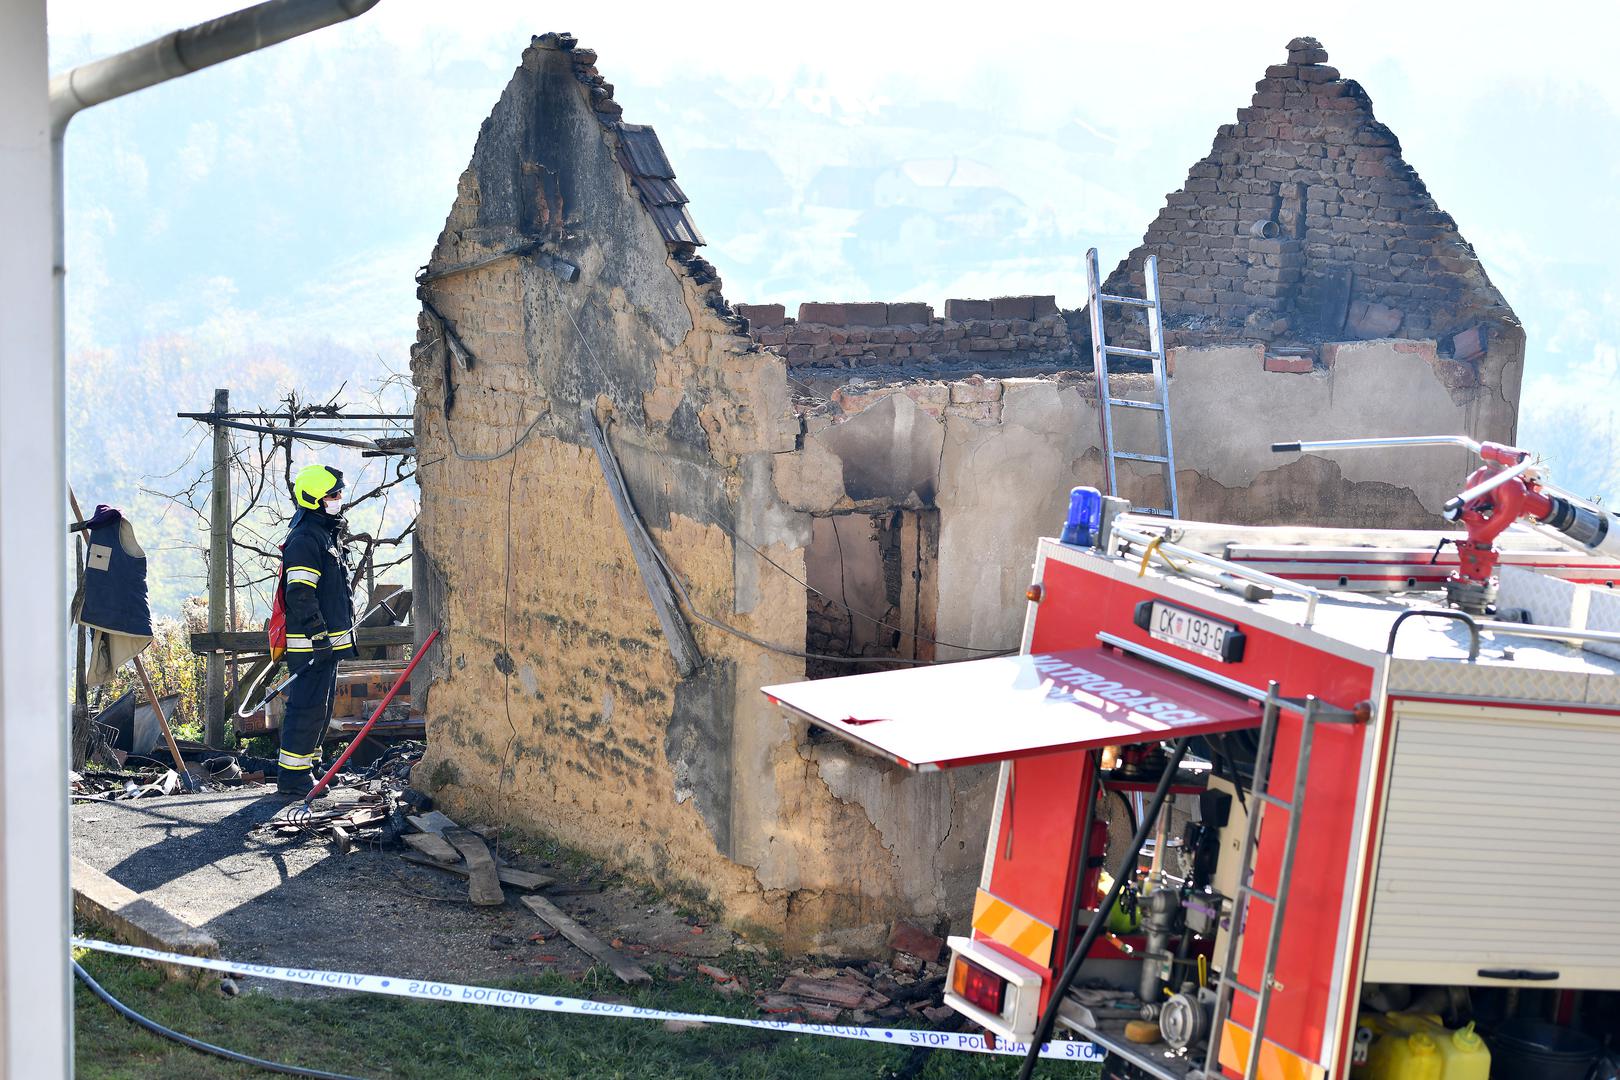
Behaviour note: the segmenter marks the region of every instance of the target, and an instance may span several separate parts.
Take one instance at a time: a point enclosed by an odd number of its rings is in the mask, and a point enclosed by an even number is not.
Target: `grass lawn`
[[[813,1080],[824,1078],[1000,1078],[1017,1076],[1019,1059],[951,1051],[917,1052],[830,1038],[717,1026],[682,1032],[668,1032],[660,1021],[554,1015],[515,1009],[407,1000],[356,993],[310,1000],[249,993],[228,998],[211,977],[198,984],[165,980],[159,971],[122,957],[87,951],[78,960],[103,987],[134,1010],[189,1036],[262,1058],[366,1078],[516,1080],[603,1078],[715,1078]],[[117,1014],[75,979],[75,1046],[77,1075],[85,1080],[127,1080],[131,1078],[256,1077],[270,1074],[209,1056],[148,1033]],[[602,969],[594,969],[582,981],[546,975],[507,983],[508,988],[718,1015],[759,1016],[750,997],[727,998],[698,978],[675,984],[660,977],[651,987],[628,991]],[[1043,1061],[1036,1076],[1078,1080],[1095,1080],[1096,1065]],[[746,971],[750,959],[740,954],[722,961]]]

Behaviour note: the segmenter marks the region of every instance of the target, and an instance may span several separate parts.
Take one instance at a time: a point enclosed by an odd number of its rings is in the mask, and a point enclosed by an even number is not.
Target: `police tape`
[[[725,1025],[780,1032],[813,1035],[900,1047],[942,1049],[1023,1057],[1028,1054],[1028,1044],[998,1040],[990,1047],[982,1035],[918,1029],[899,1029],[830,1024],[813,1024],[668,1011],[624,1004],[418,979],[294,968],[192,956],[90,939],[72,938],[73,946],[117,955],[293,983],[424,1000],[487,1005],[552,1013]],[[1097,1062],[1106,1055],[1102,1047],[1090,1042],[1057,1040],[1042,1044],[1041,1058]]]

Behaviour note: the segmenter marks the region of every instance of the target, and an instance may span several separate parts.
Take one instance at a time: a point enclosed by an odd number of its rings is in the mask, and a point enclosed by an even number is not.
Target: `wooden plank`
[[[443,838],[456,848],[465,859],[469,874],[469,897],[473,904],[480,906],[498,906],[504,904],[506,898],[500,884],[496,866],[485,842],[471,831],[458,827],[443,830]]]
[[[553,883],[555,879],[544,875],[502,866],[497,869],[497,877],[503,884],[526,890],[534,890],[545,889]],[[464,863],[447,864],[441,863],[425,855],[413,851],[400,854],[402,859],[418,865],[427,866],[453,873],[466,878],[470,874]]]
[[[581,405],[581,423],[596,452],[603,475],[641,575],[646,592],[662,628],[678,673],[684,677],[692,674],[702,666],[703,658],[690,629],[681,613],[652,543],[634,508],[618,464],[597,421],[592,403]]]
[[[215,652],[267,652],[270,646],[265,631],[227,631],[214,633],[204,632],[194,633],[189,636],[191,651],[196,654],[205,655]],[[415,628],[411,626],[362,627],[355,632],[356,647],[405,645],[414,643]]]
[[[871,992],[869,988],[856,984],[853,980],[819,979],[790,975],[779,988],[779,992],[838,1006],[842,1008],[859,1008]]]
[[[404,842],[421,853],[438,862],[453,865],[461,862],[461,857],[458,851],[438,834],[429,832],[403,835]]]
[[[409,823],[422,832],[438,835],[442,835],[445,829],[458,827],[454,821],[438,811],[432,811],[426,814],[407,816]]]
[[[608,966],[615,976],[627,984],[650,983],[652,979],[650,974],[603,942],[544,897],[529,895],[518,899],[545,922],[556,929],[574,945]]]

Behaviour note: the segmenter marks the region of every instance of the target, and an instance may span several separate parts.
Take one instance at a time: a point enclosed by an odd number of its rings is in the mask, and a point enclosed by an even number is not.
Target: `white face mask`
[[[325,498],[321,501],[324,510],[327,514],[335,516],[339,514],[343,508],[344,504],[341,494]]]

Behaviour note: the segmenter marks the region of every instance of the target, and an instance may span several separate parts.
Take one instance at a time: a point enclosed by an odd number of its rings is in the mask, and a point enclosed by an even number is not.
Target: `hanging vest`
[[[133,527],[114,509],[99,505],[89,532],[89,548],[86,566],[84,594],[79,620],[83,625],[117,634],[151,637],[153,633],[147,590],[147,560],[135,537]]]

